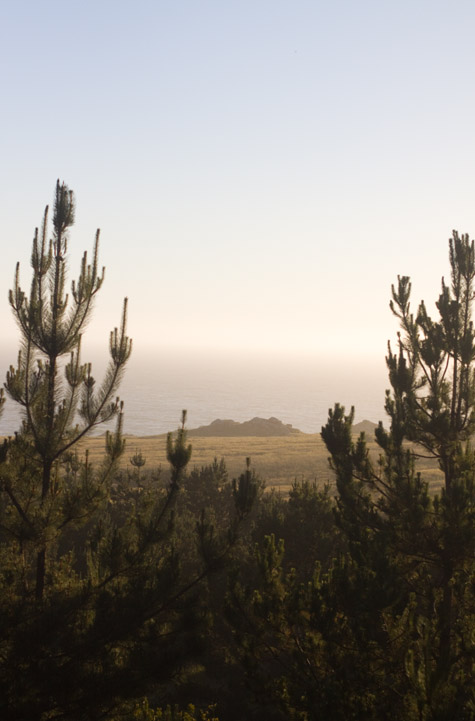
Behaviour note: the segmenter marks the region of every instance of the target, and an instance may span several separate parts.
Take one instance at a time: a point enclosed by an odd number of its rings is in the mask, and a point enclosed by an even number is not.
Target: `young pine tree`
[[[352,417],[336,406],[322,432],[338,481],[338,521],[348,538],[353,571],[352,592],[368,597],[367,611],[356,618],[363,645],[375,644],[371,660],[375,669],[388,668],[382,688],[404,719],[472,719],[475,715],[475,669],[473,647],[475,623],[475,455],[472,443],[475,426],[475,338],[471,316],[474,298],[475,256],[473,241],[454,232],[449,242],[451,274],[450,287],[442,279],[442,290],[436,305],[440,317],[432,320],[423,301],[414,317],[410,309],[410,282],[408,276],[399,277],[397,289],[393,287],[391,308],[401,324],[397,353],[389,349],[387,362],[392,390],[387,392],[386,409],[390,419],[389,432],[380,425],[375,435],[382,452],[377,465],[370,459],[363,435],[356,444],[351,437]],[[441,472],[441,486],[430,489],[417,470],[417,461],[420,456],[433,458]],[[358,592],[359,579],[364,582]]]
[[[210,613],[201,595],[208,574],[220,569],[231,545],[228,536],[219,539],[203,516],[193,540],[198,548],[186,574],[182,541],[175,531],[174,510],[192,450],[186,441],[185,413],[175,441],[170,435],[166,449],[172,477],[167,489],[154,481],[148,489],[132,488],[123,497],[116,481],[115,466],[124,446],[121,437],[122,407],[115,393],[132,347],[126,335],[126,301],[120,328],[112,332],[110,340],[111,361],[102,384],[97,388],[90,365],[80,362],[81,337],[104,277],[98,270],[96,239],[91,263],[84,254],[78,280],[72,283],[70,296],[65,294],[68,231],[74,220],[74,198],[66,186],[57,183],[52,239],[48,242],[47,209],[41,233],[35,233],[32,256],[33,274],[29,296],[20,287],[18,267],[10,302],[23,338],[17,367],[7,373],[6,391],[24,410],[21,429],[0,451],[0,719],[7,721],[45,721],[52,718],[73,720],[126,718],[143,695],[152,690],[157,702],[167,706],[171,683],[202,654],[203,634]],[[116,418],[116,432],[107,434],[103,461],[95,465],[76,446],[93,427]],[[254,485],[240,486],[235,508],[240,521],[249,509]],[[144,462],[138,453],[133,460],[137,468]]]
[[[31,260],[32,270],[31,290],[28,296],[21,288],[17,264],[14,287],[8,297],[21,334],[21,347],[16,368],[10,366],[5,385],[9,397],[21,406],[23,418],[21,428],[9,445],[7,462],[2,466],[2,527],[15,540],[21,572],[22,590],[26,595],[33,591],[38,602],[42,600],[54,575],[54,546],[69,525],[85,520],[98,503],[115,462],[121,452],[121,406],[116,392],[131,351],[131,342],[126,335],[127,298],[124,303],[121,327],[112,332],[110,338],[110,362],[103,382],[97,389],[90,364],[81,363],[81,338],[92,312],[94,299],[104,280],[104,270],[98,272],[98,252],[99,234],[97,230],[91,264],[84,252],[78,279],[71,284],[71,294],[66,294],[68,232],[74,222],[75,206],[72,191],[58,181],[56,186],[52,238],[48,239],[48,206],[45,211],[41,232],[35,231]],[[78,464],[73,452],[76,444],[93,428],[114,418],[118,419],[116,433],[106,437],[106,458],[101,469],[93,472],[88,463]]]

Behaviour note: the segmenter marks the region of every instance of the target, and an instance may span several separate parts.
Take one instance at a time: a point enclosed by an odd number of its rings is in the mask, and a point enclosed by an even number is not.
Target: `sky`
[[[177,350],[200,353],[315,354],[329,357],[384,356],[388,339],[395,339],[397,327],[389,309],[390,288],[399,273],[413,278],[414,306],[424,297],[429,306],[438,296],[441,276],[448,273],[447,241],[453,229],[474,234],[475,5],[471,1],[405,0],[167,0],[72,0],[68,2],[22,0],[2,3],[0,14],[1,131],[0,194],[0,318],[4,348],[15,348],[17,333],[6,298],[19,260],[23,288],[29,289],[31,241],[46,204],[52,202],[56,178],[63,180],[76,192],[77,212],[70,239],[71,278],[76,276],[82,251],[92,249],[96,227],[101,227],[100,261],[108,269],[89,331],[89,342],[106,345],[109,331],[119,323],[123,296],[129,297],[129,328],[137,354]]]

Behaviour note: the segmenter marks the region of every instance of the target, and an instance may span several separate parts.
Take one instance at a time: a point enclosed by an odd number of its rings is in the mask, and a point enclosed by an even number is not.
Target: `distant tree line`
[[[446,721],[475,719],[475,454],[472,443],[475,429],[475,337],[472,321],[475,268],[474,243],[455,232],[449,242],[450,283],[443,281],[434,321],[423,302],[411,312],[409,277],[399,277],[390,304],[401,325],[396,347],[388,347],[387,427],[376,428],[379,457],[370,456],[364,435],[352,433],[353,413],[335,404],[322,431],[336,482],[330,486],[311,480],[294,482],[288,495],[267,491],[248,463],[239,478],[230,480],[224,459],[200,468],[191,466],[192,449],[187,440],[185,411],[176,434],[167,438],[168,471],[147,468],[146,459],[137,451],[124,471],[117,462],[127,449],[121,435],[123,407],[116,393],[132,348],[126,329],[126,300],[120,325],[110,335],[110,362],[102,383],[96,384],[91,365],[81,360],[81,338],[104,278],[98,263],[98,231],[91,260],[84,253],[79,276],[66,294],[68,233],[74,221],[75,203],[71,190],[57,182],[50,240],[47,210],[33,241],[30,292],[22,291],[18,266],[9,300],[22,337],[18,362],[8,370],[4,390],[22,409],[22,427],[0,447],[0,719],[7,721],[120,721],[351,721]],[[106,434],[103,461],[94,465],[78,444],[94,427],[115,420],[115,429]],[[416,468],[419,455],[436,459],[444,481],[440,489],[430,488]]]

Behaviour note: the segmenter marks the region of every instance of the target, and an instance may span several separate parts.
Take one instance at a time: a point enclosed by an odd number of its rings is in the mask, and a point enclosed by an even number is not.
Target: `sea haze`
[[[190,352],[173,353],[159,350],[145,354],[137,352],[132,356],[120,389],[120,396],[124,403],[124,432],[141,436],[161,434],[178,427],[182,409],[188,410],[188,428],[206,425],[218,418],[245,421],[257,416],[267,418],[273,416],[307,433],[318,433],[327,419],[328,411],[337,401],[348,409],[355,405],[355,420],[385,421],[384,396],[388,384],[384,358],[370,360],[348,354],[346,360],[305,356],[263,355]],[[0,424],[0,435],[12,434],[19,426],[20,414],[16,404],[8,398]],[[93,360],[93,374],[99,383],[105,366],[103,360]],[[16,356],[14,351],[8,359],[3,352],[0,373],[4,373]]]

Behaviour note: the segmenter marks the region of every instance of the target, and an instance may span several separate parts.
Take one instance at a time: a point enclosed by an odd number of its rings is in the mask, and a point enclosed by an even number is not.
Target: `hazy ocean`
[[[354,404],[356,422],[366,419],[376,422],[384,419],[384,392],[388,384],[384,358],[373,363],[359,358],[351,360],[350,364],[310,357],[252,356],[215,355],[211,356],[183,354],[174,356],[158,352],[145,356],[132,356],[119,393],[125,404],[124,432],[137,435],[156,435],[175,429],[179,423],[182,409],[188,409],[188,428],[205,425],[218,418],[240,421],[248,420],[256,416],[267,418],[273,416],[305,432],[316,433],[326,421],[329,409],[338,401],[348,409]],[[20,416],[15,404],[8,399],[0,423],[0,435],[11,434],[18,426]],[[93,374],[99,382],[102,374],[103,363],[93,364]],[[14,356],[7,359],[0,367],[1,378],[12,361]]]

